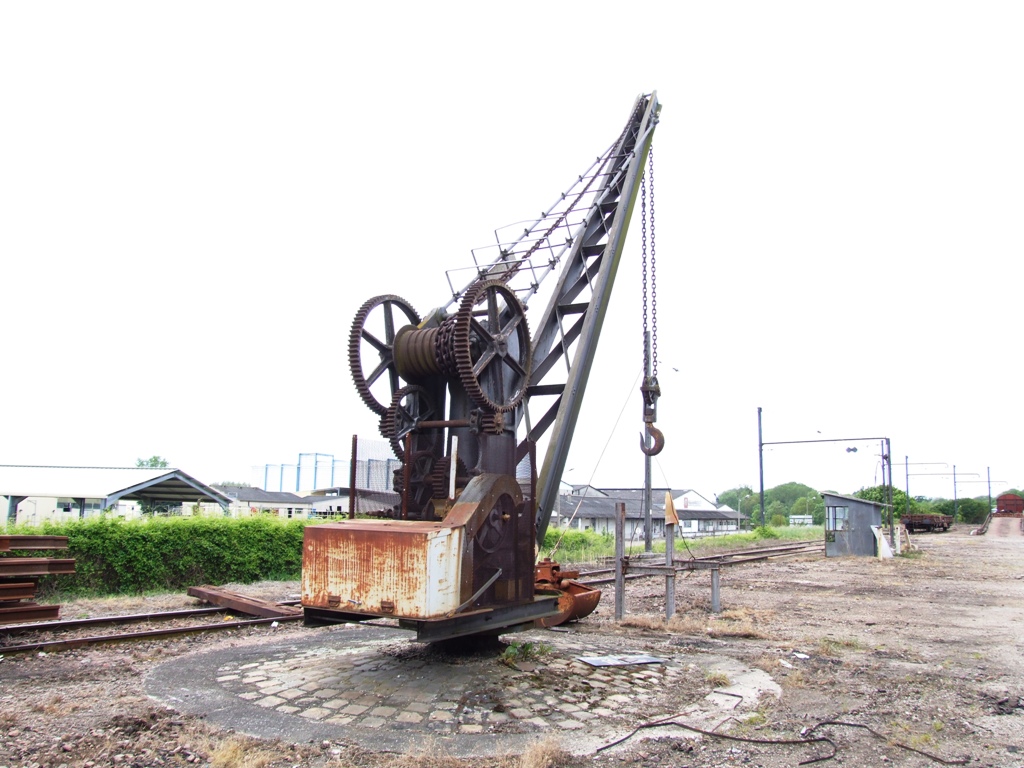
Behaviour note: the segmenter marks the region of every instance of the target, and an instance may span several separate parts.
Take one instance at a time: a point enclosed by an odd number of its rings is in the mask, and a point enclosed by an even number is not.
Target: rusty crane
[[[594,609],[600,593],[577,584],[550,561],[535,567],[536,543],[542,540],[554,506],[632,213],[661,109],[655,93],[639,96],[619,137],[538,219],[497,234],[495,247],[473,252],[474,264],[464,285],[450,272],[451,299],[422,317],[409,302],[391,293],[369,299],[357,311],[349,337],[349,362],[356,389],[366,406],[380,417],[380,429],[402,463],[393,480],[402,502],[373,516],[306,528],[302,574],[302,606],[308,623],[341,622],[390,617],[425,641],[504,632],[581,617]],[[654,400],[659,393],[647,375],[644,392],[646,429],[658,451],[663,441],[653,422]],[[533,297],[547,302],[531,336],[527,321],[527,306]]]

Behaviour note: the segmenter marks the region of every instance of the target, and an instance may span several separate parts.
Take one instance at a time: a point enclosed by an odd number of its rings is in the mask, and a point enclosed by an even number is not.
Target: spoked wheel
[[[529,379],[532,354],[525,310],[512,289],[500,281],[489,281],[470,289],[462,300],[454,328],[454,355],[460,379],[469,396],[478,406],[498,412],[509,411],[517,406],[525,394]]]
[[[399,329],[407,325],[418,325],[421,319],[411,305],[403,299],[394,295],[381,295],[373,298],[364,303],[355,316],[349,338],[349,364],[355,385],[363,402],[378,415],[384,416],[401,384],[394,356],[395,337]]]
[[[381,433],[390,442],[392,449],[397,457],[404,460],[405,455],[403,439],[417,428],[421,421],[437,420],[441,418],[426,389],[420,386],[411,385],[400,388],[394,395],[391,404],[381,420]]]

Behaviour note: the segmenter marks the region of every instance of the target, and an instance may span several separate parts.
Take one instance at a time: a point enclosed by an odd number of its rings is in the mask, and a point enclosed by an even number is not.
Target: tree
[[[801,483],[793,482],[789,482],[774,487],[765,493],[766,499],[766,504],[770,504],[775,501],[780,502],[787,510],[791,508],[796,501],[801,498],[817,495],[817,491],[809,486]]]
[[[778,527],[788,525],[788,519],[786,515],[786,507],[780,502],[776,500],[771,502],[766,508],[766,517],[771,525]],[[777,523],[776,520],[781,517],[782,523]]]
[[[165,468],[169,466],[167,460],[162,457],[154,455],[147,459],[137,459],[136,463],[136,467]]]
[[[858,498],[883,504],[888,504],[888,486],[883,485],[879,485],[868,488],[862,488],[852,495]],[[900,518],[908,512],[908,498],[905,492],[893,487],[893,513],[895,518]],[[912,514],[915,510],[911,502],[909,510]]]
[[[816,493],[812,496],[802,497],[796,500],[790,508],[790,515],[811,515],[814,525],[822,525],[824,521],[825,510],[823,501],[820,495]]]
[[[727,505],[733,509],[742,512],[741,506],[749,498],[754,495],[752,489],[748,486],[740,486],[735,488],[725,491],[717,495],[717,501],[719,505]],[[752,502],[747,502],[748,505]]]
[[[972,524],[979,524],[984,522],[989,512],[987,497],[983,499],[967,498],[958,500],[957,505],[957,514],[961,522]]]

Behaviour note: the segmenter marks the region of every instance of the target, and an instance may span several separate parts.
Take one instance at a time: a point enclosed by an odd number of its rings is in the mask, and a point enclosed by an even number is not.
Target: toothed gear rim
[[[448,498],[450,487],[450,476],[451,458],[447,456],[438,460],[433,471],[434,497],[442,499]],[[462,459],[456,459],[456,490],[463,488],[467,485],[470,479],[468,471]]]
[[[394,358],[394,342],[397,331],[405,325],[419,325],[421,319],[410,303],[398,296],[389,294],[375,297],[365,302],[357,312],[350,331],[349,342],[349,364],[355,386],[363,402],[375,413],[384,416],[396,392],[401,386]],[[380,339],[366,328],[367,321],[375,308],[382,307],[384,326],[384,338]],[[364,373],[362,351],[364,341],[378,351],[379,361],[369,374]],[[381,403],[370,389],[385,374],[389,377],[390,385],[387,402]],[[397,306],[408,322],[396,326],[394,310]]]
[[[413,430],[420,421],[439,419],[437,411],[425,387],[410,385],[401,388],[394,394],[391,404],[381,420],[380,427],[381,434],[388,439],[397,458],[404,459],[404,445],[401,439]]]
[[[462,300],[454,328],[454,354],[460,379],[471,400],[480,407],[499,412],[513,410],[523,398],[528,384],[532,353],[525,310],[512,289],[499,281],[488,281],[470,289]],[[502,319],[500,311],[502,301],[507,311]],[[499,398],[494,400],[485,390],[485,386]],[[514,352],[511,348],[513,342],[517,348]]]

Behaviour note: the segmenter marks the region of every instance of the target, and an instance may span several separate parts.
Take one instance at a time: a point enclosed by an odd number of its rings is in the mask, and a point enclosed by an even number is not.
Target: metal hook
[[[653,439],[653,445],[647,447],[645,436],[641,432],[641,450],[645,455],[652,456],[658,455],[663,450],[665,443],[665,439],[663,433],[651,423],[647,422],[645,425],[647,432]]]

